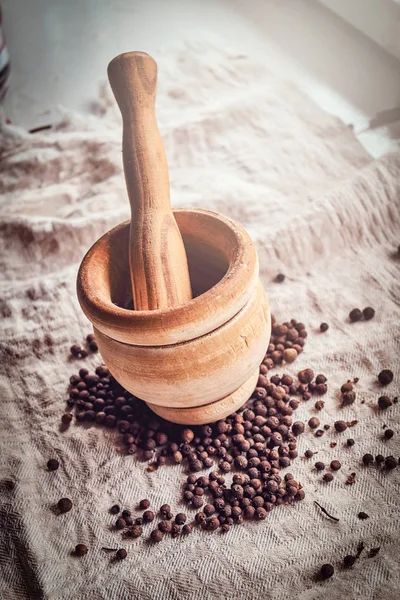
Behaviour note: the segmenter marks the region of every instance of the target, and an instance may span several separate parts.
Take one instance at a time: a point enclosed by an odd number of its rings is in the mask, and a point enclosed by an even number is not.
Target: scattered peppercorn
[[[49,471],[54,471],[58,469],[60,465],[58,460],[56,459],[49,459],[47,463],[47,467]]]
[[[342,394],[342,407],[348,406],[353,404],[355,402],[356,396],[354,391],[347,391]]]
[[[383,463],[384,463],[385,459],[386,458],[382,455],[378,454],[375,458],[375,462],[379,465]]]
[[[61,420],[62,424],[66,426],[70,424],[73,418],[73,415],[70,413],[64,413],[61,418]]]
[[[145,523],[151,522],[154,520],[155,516],[154,512],[150,510],[146,510],[143,514],[143,519]]]
[[[319,401],[316,401],[314,406],[317,411],[318,409],[318,411],[323,409],[325,402],[321,400],[317,400]]]
[[[302,434],[305,430],[305,426],[303,422],[298,421],[292,424],[292,431],[293,433],[296,437]]]
[[[308,368],[303,370],[298,373],[298,377],[299,381],[303,384],[307,384],[311,382],[314,378],[314,373],[312,369]]]
[[[387,396],[381,396],[378,400],[378,405],[380,409],[384,410],[388,408],[392,405],[392,403],[391,399]]]
[[[116,558],[119,560],[124,560],[127,556],[127,552],[125,549],[121,548],[122,549],[118,549],[116,553]]]
[[[311,458],[314,454],[315,453],[311,450],[310,449],[306,450],[304,454],[306,458]]]
[[[141,536],[142,534],[142,529],[141,525],[137,524],[134,524],[130,529],[131,538],[132,537],[137,538]]]
[[[314,464],[316,465],[314,465],[317,471],[321,471],[325,469],[325,464],[323,462],[319,461]]]
[[[363,314],[361,310],[357,308],[354,309],[352,309],[349,314],[349,318],[351,322],[356,322],[362,319]]]
[[[120,517],[119,517],[116,522],[115,525],[117,529],[121,530],[125,528],[126,526],[126,522],[124,518]]]
[[[375,315],[375,310],[371,307],[367,307],[363,309],[363,315],[365,320],[371,320]]]
[[[329,327],[328,323],[324,322],[320,324],[320,331],[322,332],[326,332],[329,328]]]
[[[361,520],[365,520],[369,518],[369,515],[367,513],[363,512],[359,512],[358,514],[358,518]]]
[[[332,473],[327,472],[329,473],[325,473],[323,477],[323,481],[327,483],[332,481],[334,478],[332,474]]]
[[[274,281],[278,283],[282,283],[285,279],[285,275],[281,273],[280,273],[278,274],[277,274],[274,280]]]
[[[319,574],[319,578],[322,580],[326,580],[332,577],[334,573],[334,567],[330,564],[324,564],[320,569]]]
[[[308,424],[310,428],[314,429],[318,428],[320,424],[320,420],[316,417],[313,417],[309,419]]]
[[[350,447],[354,446],[355,442],[356,441],[352,438],[348,438],[346,443],[348,447]]]
[[[384,369],[378,374],[378,378],[379,382],[383,385],[387,385],[391,383],[393,380],[393,373],[392,371],[388,369]]]
[[[385,468],[389,470],[396,468],[397,464],[398,464],[396,459],[392,456],[389,456],[385,458]]]
[[[347,428],[347,424],[346,422],[342,420],[339,420],[334,422],[334,426],[336,431],[340,433],[345,431]]]
[[[68,498],[61,498],[58,502],[58,506],[59,510],[63,513],[69,512],[72,508],[73,505],[71,500]]]
[[[75,555],[81,557],[87,554],[88,550],[87,546],[84,544],[77,544],[75,547]]]
[[[336,460],[332,460],[330,464],[330,466],[331,470],[336,471],[340,470],[341,466],[341,465],[340,461]]]
[[[343,564],[345,568],[349,568],[353,566],[356,561],[357,560],[355,556],[350,555],[346,555],[343,560]]]
[[[182,525],[186,522],[187,516],[186,518],[186,514],[182,513],[178,513],[175,517],[175,523],[178,525]]]
[[[190,524],[185,524],[182,528],[182,534],[187,535],[192,533],[193,529],[192,525]]]
[[[150,506],[150,501],[147,499],[142,499],[139,504],[139,506],[141,510],[145,510],[149,508]]]
[[[158,529],[156,529],[151,532],[150,537],[152,541],[157,543],[162,541],[163,537],[163,532]]]
[[[365,465],[367,466],[373,463],[374,461],[373,455],[369,453],[367,453],[363,456],[362,460],[364,464]]]
[[[109,512],[112,514],[119,514],[120,510],[120,509],[119,505],[116,504],[111,507]]]
[[[384,437],[386,440],[390,440],[394,435],[394,434],[393,430],[389,429],[386,429],[384,432]]]

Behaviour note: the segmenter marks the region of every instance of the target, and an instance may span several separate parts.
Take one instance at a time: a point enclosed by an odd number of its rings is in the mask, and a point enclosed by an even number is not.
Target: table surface
[[[99,83],[106,78],[106,64],[118,53],[132,49],[140,49],[156,54],[159,49],[183,40],[214,36],[220,44],[257,57],[271,69],[291,80],[323,109],[341,118],[345,123],[352,124],[360,141],[373,156],[378,157],[400,145],[400,130],[399,108],[400,104],[400,62],[364,35],[345,22],[319,2],[302,0],[192,0],[80,0],[3,0],[3,23],[12,60],[10,92],[5,105],[6,116],[15,123],[29,128],[50,123],[57,104],[80,110],[89,110],[91,101],[97,97]],[[368,126],[373,120],[375,127]]]

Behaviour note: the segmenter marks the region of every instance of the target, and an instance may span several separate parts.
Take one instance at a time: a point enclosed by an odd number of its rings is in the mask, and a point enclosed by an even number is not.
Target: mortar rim
[[[95,327],[110,338],[126,343],[143,346],[166,345],[184,342],[209,333],[236,315],[247,302],[257,284],[259,269],[257,252],[249,235],[243,227],[231,219],[219,213],[205,209],[181,208],[173,211],[178,223],[187,215],[194,219],[213,219],[228,232],[235,244],[233,255],[225,274],[215,285],[200,295],[186,303],[173,308],[144,311],[134,311],[119,307],[106,297],[96,277],[108,267],[100,258],[106,251],[111,238],[130,225],[130,221],[126,221],[111,229],[95,242],[85,255],[79,268],[77,279],[77,294],[82,310]]]

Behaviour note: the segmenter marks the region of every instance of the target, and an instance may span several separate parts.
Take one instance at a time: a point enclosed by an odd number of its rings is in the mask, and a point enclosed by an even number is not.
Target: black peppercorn
[[[314,373],[312,369],[308,368],[303,370],[298,373],[298,377],[299,381],[303,384],[307,384],[311,382],[314,378]]]
[[[385,458],[385,468],[389,470],[390,470],[394,469],[397,465],[398,464],[396,459],[393,456],[389,456]]]
[[[174,523],[171,527],[171,537],[174,538],[178,537],[181,531],[181,527],[178,524]]]
[[[379,382],[383,385],[387,385],[391,383],[393,380],[393,373],[392,371],[388,369],[384,369],[378,374],[378,378]]]
[[[375,315],[375,310],[371,307],[367,307],[363,309],[363,315],[365,320],[369,320],[373,318]]]
[[[357,560],[355,556],[349,555],[348,555],[344,557],[343,562],[344,567],[349,568],[353,566],[356,561]]]
[[[281,273],[280,273],[278,274],[277,274],[274,280],[274,281],[278,283],[282,283],[285,279],[285,275]]]
[[[387,396],[381,396],[378,400],[378,405],[380,409],[384,410],[388,408],[392,405],[392,403],[391,399]]]
[[[195,519],[196,523],[200,525],[206,521],[207,517],[205,513],[203,512],[199,512],[195,515]]]
[[[341,466],[341,465],[340,461],[336,460],[332,460],[330,464],[330,466],[331,470],[336,471],[340,470]]]
[[[299,421],[296,422],[292,424],[292,431],[295,436],[298,436],[305,432],[305,426],[303,422]]]
[[[156,529],[151,532],[150,537],[153,542],[161,542],[163,538],[163,532],[158,529]]]
[[[119,560],[124,560],[127,556],[127,552],[125,549],[121,548],[122,549],[118,549],[116,553],[116,558]]]
[[[182,534],[187,535],[192,533],[193,529],[192,525],[190,524],[185,524],[182,529]]]
[[[321,471],[325,469],[325,464],[323,462],[319,461],[320,462],[316,462],[315,465],[314,465],[317,471]]]
[[[364,465],[369,465],[373,463],[374,461],[373,455],[369,453],[366,453],[362,458]]]
[[[151,522],[154,520],[155,516],[154,512],[150,510],[146,510],[143,514],[143,518],[144,522]]]
[[[258,520],[264,520],[267,516],[267,511],[262,507],[257,507],[255,511],[255,518]]]
[[[88,550],[87,546],[84,544],[77,544],[75,547],[75,555],[81,557],[87,554]]]
[[[347,446],[351,447],[354,446],[355,442],[355,440],[351,438],[349,438],[346,443],[347,445]]]
[[[385,457],[384,456],[379,454],[375,458],[375,460],[378,465],[382,464],[385,460]]]
[[[117,529],[121,530],[125,528],[126,526],[126,522],[124,518],[120,517],[119,517],[116,522],[115,525]]]
[[[394,435],[394,434],[393,430],[389,429],[386,429],[384,432],[384,437],[386,440],[390,440]]]
[[[345,431],[347,428],[347,424],[346,422],[342,420],[337,420],[339,421],[335,421],[334,426],[336,431],[340,433]]]
[[[311,458],[314,454],[315,453],[311,450],[309,449],[305,451],[304,456],[307,458]]]
[[[80,345],[76,344],[75,344],[71,346],[70,351],[71,355],[75,357],[79,357],[81,353],[82,349]]]
[[[349,312],[349,318],[351,322],[355,322],[360,320],[362,318],[363,314],[361,310],[357,308],[354,309]]]
[[[220,526],[220,522],[218,518],[216,517],[212,517],[206,520],[206,528],[210,530],[210,531],[214,531],[218,529]]]
[[[164,533],[170,533],[172,528],[172,523],[168,520],[163,520],[158,523],[158,529]]]
[[[329,328],[329,327],[328,323],[324,322],[320,324],[320,331],[322,332],[326,332]]]
[[[323,477],[323,481],[329,483],[327,482],[331,482],[334,478],[332,474],[330,473],[325,473]]]
[[[63,513],[69,512],[72,508],[73,505],[71,500],[68,498],[61,498],[58,502],[58,506],[59,510]]]
[[[175,523],[178,525],[182,525],[186,522],[187,516],[186,518],[186,514],[182,513],[178,513],[175,518]]]
[[[120,509],[119,505],[116,504],[112,506],[109,511],[112,514],[118,514],[120,511]]]
[[[122,512],[122,516],[124,519],[128,517],[131,517],[131,511],[127,509],[124,509]]]
[[[150,506],[150,501],[148,499],[144,499],[140,501],[139,506],[141,510],[145,510],[149,508]]]
[[[65,425],[69,425],[71,422],[73,418],[73,415],[70,413],[66,413],[62,415],[61,420],[62,424]]]
[[[49,471],[54,471],[58,469],[60,465],[58,460],[56,459],[49,459],[47,463],[47,467]]]
[[[320,424],[320,420],[316,417],[313,417],[309,419],[308,424],[310,428],[314,429],[318,428]]]
[[[322,580],[326,580],[332,577],[334,573],[334,567],[330,564],[323,564],[321,568],[319,574],[320,579]]]
[[[192,506],[197,509],[198,508],[200,508],[203,504],[203,498],[200,496],[194,496],[192,500]]]

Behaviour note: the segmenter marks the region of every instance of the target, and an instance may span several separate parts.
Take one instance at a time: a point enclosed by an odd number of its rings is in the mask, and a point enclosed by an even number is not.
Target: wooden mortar
[[[227,416],[242,406],[251,395],[257,383],[259,368],[269,342],[271,322],[267,298],[259,279],[258,257],[254,246],[246,231],[232,220],[212,211],[197,209],[172,210],[170,206],[167,165],[154,114],[156,68],[153,59],[142,53],[126,53],[109,64],[109,78],[123,116],[124,128],[124,169],[132,211],[132,219],[115,227],[96,242],[84,257],[78,273],[77,294],[82,309],[92,323],[101,354],[112,375],[132,394],[144,400],[155,413],[172,422],[192,425],[212,422]],[[123,82],[129,80],[128,95]]]

